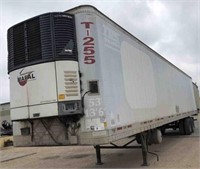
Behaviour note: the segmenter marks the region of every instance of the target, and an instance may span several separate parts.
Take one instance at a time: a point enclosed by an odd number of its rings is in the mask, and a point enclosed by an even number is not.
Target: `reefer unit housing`
[[[11,82],[10,89],[11,87],[11,112],[12,120],[17,120],[37,118],[45,117],[68,114],[72,110],[67,110],[67,106],[76,108],[74,114],[82,114],[80,103],[80,92],[77,49],[75,29],[74,16],[66,13],[56,12],[58,13],[48,13],[30,19],[11,27],[8,31],[8,47],[9,51],[8,62],[8,70],[10,74]],[[62,95],[58,96],[57,92],[62,93]],[[60,98],[62,98],[62,102],[60,102]],[[62,86],[58,85],[62,83]]]
[[[195,114],[197,109],[195,103],[192,83],[192,79],[186,74],[161,56],[92,6],[81,6],[69,10],[65,12],[44,14],[30,19],[16,25],[9,29],[8,34],[8,39],[9,55],[8,60],[10,80],[11,96],[11,115],[14,127],[14,143],[17,146],[44,145],[57,145],[80,144],[98,145],[112,142],[116,140],[140,133],[144,131],[150,130]]]

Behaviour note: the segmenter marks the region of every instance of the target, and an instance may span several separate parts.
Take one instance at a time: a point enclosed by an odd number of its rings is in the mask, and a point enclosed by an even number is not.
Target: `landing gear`
[[[119,146],[115,144],[111,143],[109,143],[113,146],[105,146],[95,145],[94,147],[96,150],[96,158],[97,162],[96,163],[97,165],[101,165],[103,164],[101,160],[101,149],[126,149],[135,148],[139,149],[138,148],[142,149],[143,162],[142,166],[148,166],[148,153],[152,154],[157,156],[157,161],[159,161],[159,158],[157,154],[153,153],[148,151],[149,137],[149,130],[148,132],[144,132],[137,135],[136,138],[135,138],[122,146]],[[140,142],[141,146],[129,146],[129,144],[135,141],[136,141],[136,140]]]
[[[143,162],[142,166],[148,166],[149,165],[147,161],[148,161],[148,153],[147,155],[148,151],[148,138],[147,133],[141,133],[140,136],[141,143],[142,149]]]
[[[100,147],[101,149],[100,145],[97,145],[93,147],[96,149],[96,158],[97,160],[96,165],[102,165],[103,164],[101,160],[101,152]]]

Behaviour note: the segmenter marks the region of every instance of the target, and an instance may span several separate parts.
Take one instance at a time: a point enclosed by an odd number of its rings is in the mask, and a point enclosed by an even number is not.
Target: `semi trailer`
[[[109,18],[93,6],[84,5],[62,12],[53,12],[40,15],[24,21],[13,26],[8,31],[8,71],[10,78],[11,117],[13,124],[13,128],[14,146],[71,145],[92,145],[96,148],[97,164],[101,164],[101,154],[100,149],[105,148],[142,148],[143,160],[143,164],[147,166],[148,145],[162,142],[162,134],[168,128],[178,128],[182,134],[191,134],[193,130],[194,125],[192,116],[198,113],[194,95],[192,78],[160,55]],[[115,141],[125,138],[134,136],[132,141],[122,146],[115,145]],[[142,145],[136,146],[131,146],[130,143],[135,140]],[[111,143],[111,146],[103,145]]]

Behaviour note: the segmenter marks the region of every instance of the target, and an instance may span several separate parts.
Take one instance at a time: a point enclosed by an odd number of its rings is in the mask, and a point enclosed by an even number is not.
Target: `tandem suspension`
[[[95,145],[94,147],[96,150],[96,157],[97,161],[96,165],[101,165],[103,164],[101,158],[101,149],[136,149],[141,148],[142,150],[143,162],[142,166],[146,166],[150,165],[148,163],[148,153],[151,154],[155,155],[157,157],[157,161],[159,161],[159,157],[156,153],[150,152],[148,150],[148,138],[149,140],[148,133],[146,132],[144,132],[139,134],[140,136],[141,142],[141,146],[127,146],[130,144],[135,141],[136,141],[136,138],[135,138],[127,143],[121,146],[119,146],[113,143],[109,143],[113,146],[105,146]]]

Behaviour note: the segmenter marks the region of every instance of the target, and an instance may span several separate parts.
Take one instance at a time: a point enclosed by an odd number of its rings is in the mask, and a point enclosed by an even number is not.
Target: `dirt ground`
[[[0,162],[1,160],[0,168],[25,169],[31,168],[44,169],[48,168],[49,169],[60,168],[58,169],[71,168],[147,168],[142,166],[142,154],[140,149],[102,149],[102,160],[104,164],[99,166],[95,164],[96,160],[95,149],[91,146],[63,146],[61,147],[6,147],[1,149],[0,156]],[[195,121],[196,126],[195,130],[193,134],[188,136],[179,135],[177,131],[169,131],[163,138],[163,142],[158,145],[153,145],[149,147],[149,151],[153,152],[159,155],[159,160],[158,162],[156,156],[149,154],[149,164],[148,168],[195,168],[200,168],[200,151],[199,116],[197,121]],[[127,140],[122,141],[125,143]]]

